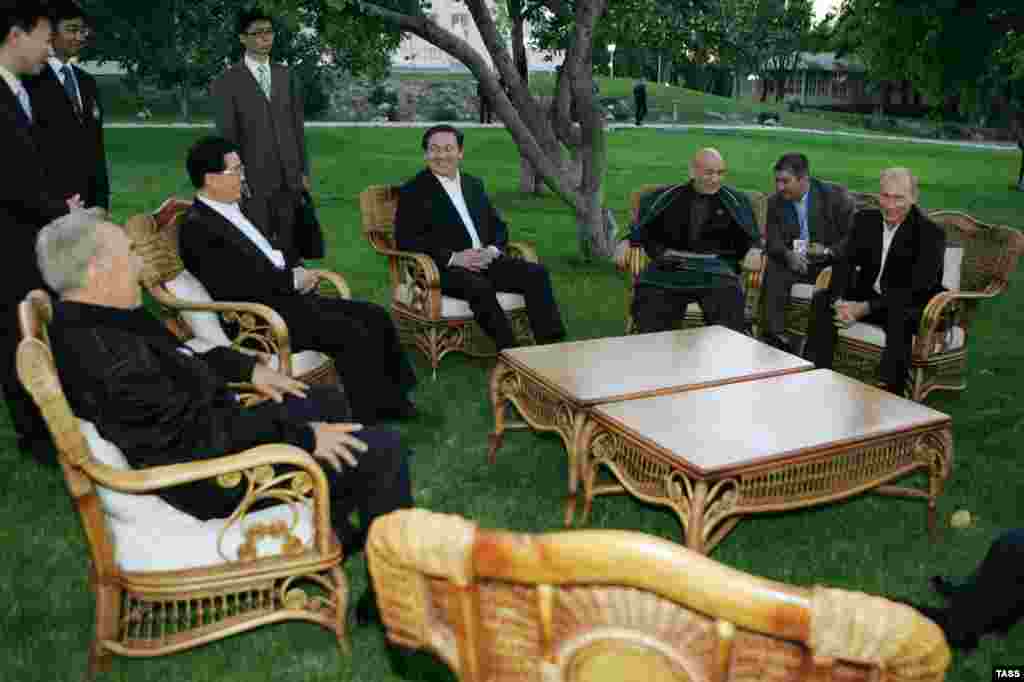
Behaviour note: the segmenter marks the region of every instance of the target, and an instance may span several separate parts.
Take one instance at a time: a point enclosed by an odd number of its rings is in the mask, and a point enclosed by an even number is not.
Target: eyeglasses
[[[427,149],[428,153],[433,154],[447,153],[451,153],[455,152],[459,149],[457,145],[447,145],[443,146],[437,145],[429,145]]]
[[[65,26],[59,29],[58,32],[68,35],[74,35],[80,37],[88,37],[93,32],[89,27],[82,25],[71,25],[69,26]]]
[[[261,37],[272,37],[275,35],[275,31],[272,29],[265,29],[261,30],[253,31],[243,33],[243,35],[256,38]]]

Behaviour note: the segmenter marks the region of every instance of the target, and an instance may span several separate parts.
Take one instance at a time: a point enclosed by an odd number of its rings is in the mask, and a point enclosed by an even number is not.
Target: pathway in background
[[[786,127],[782,126],[694,124],[649,124],[642,128],[676,131],[695,130],[717,131],[773,131],[819,135],[826,136],[830,135],[854,138],[951,146],[998,151],[1016,152],[1018,148],[1012,143],[984,142],[986,143],[883,135]],[[353,128],[360,127],[425,128],[441,122],[409,121],[401,122],[306,122],[307,127],[320,128]],[[105,128],[212,128],[212,123],[126,123],[106,123]],[[451,121],[460,128],[501,128],[502,124],[481,124],[473,122]],[[612,130],[623,129],[637,129],[633,124],[623,123],[614,123],[609,126]]]

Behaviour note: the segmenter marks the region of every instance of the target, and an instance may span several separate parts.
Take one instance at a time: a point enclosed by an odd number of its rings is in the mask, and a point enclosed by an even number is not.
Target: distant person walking
[[[482,82],[478,82],[477,93],[479,104],[480,124],[490,124],[493,120],[493,111],[487,98],[484,91]]]
[[[634,84],[633,93],[635,109],[635,122],[636,126],[641,126],[648,112],[647,103],[647,95],[646,86],[643,80],[639,80]]]

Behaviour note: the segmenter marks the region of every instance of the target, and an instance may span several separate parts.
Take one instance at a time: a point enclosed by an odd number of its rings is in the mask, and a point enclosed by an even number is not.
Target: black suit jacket
[[[49,183],[32,128],[27,122],[13,93],[4,81],[0,81],[0,147],[8,171],[0,185],[0,223],[9,257],[6,263],[2,300],[13,306],[31,290],[44,287],[36,262],[35,243],[39,230],[48,223],[69,212],[64,197],[54,192]]]
[[[847,190],[841,186],[811,178],[808,214],[809,231],[812,238],[835,250],[839,248],[842,241],[849,232],[855,205]],[[766,226],[766,249],[768,256],[785,265],[785,252],[792,249],[792,240],[800,238],[800,228],[797,214],[793,204],[776,193],[768,198]]]
[[[31,99],[36,136],[43,165],[47,168],[47,181],[52,191],[62,198],[80,194],[86,207],[100,206],[108,210],[110,192],[103,132],[103,116],[99,101],[96,81],[91,75],[73,65],[82,102],[81,117],[77,114],[59,79],[50,66],[46,65],[40,74],[26,80],[25,85]]]
[[[93,422],[101,435],[117,445],[134,468],[189,462],[232,453],[262,444],[284,442],[312,451],[315,440],[310,425],[270,416],[264,410],[244,411],[226,387],[228,381],[250,380],[255,359],[222,346],[200,355],[183,354],[180,342],[142,308],[128,310],[62,301],[56,303],[50,332],[56,364],[64,389],[76,416]],[[161,496],[173,505],[201,519],[226,516],[233,511],[242,494],[240,489],[224,489],[206,480],[160,491]]]
[[[314,338],[321,322],[319,298],[316,294],[303,294],[295,289],[291,262],[286,269],[279,269],[238,229],[208,205],[197,199],[187,213],[179,231],[179,246],[184,266],[202,282],[214,299],[226,301],[245,301],[261,303],[270,307],[280,314],[288,326],[294,350],[315,347]]]
[[[880,282],[881,296],[872,288],[881,266],[883,221],[881,212],[876,209],[860,210],[854,216],[851,234],[833,273],[831,291],[836,297],[856,301],[868,301],[872,313],[884,311],[890,301],[896,299],[912,307],[923,307],[933,295],[943,290],[942,281],[946,240],[944,231],[914,205],[893,238]]]
[[[425,169],[400,188],[395,221],[395,239],[399,249],[425,253],[431,256],[439,268],[446,268],[452,253],[473,247],[471,238],[454,204],[439,181],[429,169]],[[481,180],[473,176],[460,172],[461,189],[470,215],[483,247],[492,246],[504,251],[508,239],[508,228],[488,198]]]

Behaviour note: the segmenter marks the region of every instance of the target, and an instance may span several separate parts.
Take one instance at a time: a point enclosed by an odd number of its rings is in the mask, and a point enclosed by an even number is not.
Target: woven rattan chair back
[[[619,531],[571,531],[537,535],[481,530],[463,518],[419,510],[402,510],[378,519],[370,530],[368,561],[389,640],[404,647],[429,650],[442,659],[462,682],[541,680],[548,682],[660,682],[748,680],[943,680],[951,655],[939,627],[909,607],[865,594],[823,587],[799,588],[745,574],[669,541],[638,533]]]
[[[19,305],[19,323],[23,338],[17,349],[17,375],[39,407],[55,443],[66,483],[83,527],[91,561],[90,582],[95,598],[95,635],[90,647],[88,679],[109,667],[112,654],[147,657],[171,654],[274,622],[293,619],[316,623],[334,632],[341,649],[349,650],[344,629],[348,595],[347,579],[341,569],[342,550],[331,528],[326,478],[312,458],[291,445],[264,445],[237,455],[149,469],[145,473],[103,465],[94,456],[63,391],[50,347],[47,325],[53,317],[49,295],[37,289]],[[123,571],[116,561],[115,540],[98,493],[97,484],[122,492],[140,494],[202,478],[215,479],[226,489],[243,483],[249,487],[230,521],[241,524],[247,543],[254,546],[259,537],[289,538],[278,554],[260,557],[241,548],[236,559],[205,567],[151,571]],[[301,506],[307,496],[312,497],[312,541],[306,546],[286,528],[246,521],[250,508],[267,500]],[[299,584],[313,583],[316,594],[310,596]],[[274,476],[274,466],[282,466],[284,473]]]

